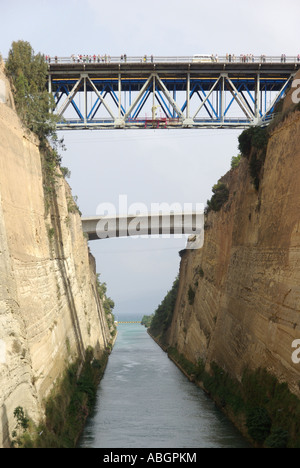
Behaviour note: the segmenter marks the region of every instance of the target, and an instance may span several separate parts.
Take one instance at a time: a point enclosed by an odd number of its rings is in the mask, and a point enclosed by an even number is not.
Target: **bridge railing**
[[[202,56],[198,55],[190,56],[151,56],[147,55],[143,56],[110,56],[106,54],[94,54],[92,55],[74,55],[70,57],[61,57],[45,56],[46,61],[51,64],[62,64],[60,65],[76,63],[270,63],[300,63],[300,54],[296,56],[284,56],[286,55],[270,56],[262,55],[256,56],[249,54],[234,55],[229,54],[225,56],[218,56],[214,55]]]

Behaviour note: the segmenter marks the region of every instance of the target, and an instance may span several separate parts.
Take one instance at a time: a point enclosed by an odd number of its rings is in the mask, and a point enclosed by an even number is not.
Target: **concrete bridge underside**
[[[204,212],[184,212],[182,213],[166,213],[130,215],[120,216],[107,216],[81,217],[82,223],[83,231],[87,236],[90,241],[94,240],[123,237],[164,235],[167,236],[177,235],[175,234],[202,236],[204,225]]]

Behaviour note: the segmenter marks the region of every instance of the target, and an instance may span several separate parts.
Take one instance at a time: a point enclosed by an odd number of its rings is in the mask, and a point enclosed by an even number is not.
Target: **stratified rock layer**
[[[245,368],[255,369],[262,366],[282,381],[286,381],[292,391],[299,396],[300,364],[292,362],[292,341],[300,338],[300,148],[299,140],[300,130],[300,112],[294,112],[274,130],[269,141],[263,175],[258,193],[254,188],[248,171],[248,162],[244,157],[238,169],[229,171],[222,179],[229,187],[230,197],[219,213],[210,212],[207,220],[204,245],[201,250],[184,252],[181,262],[179,292],[172,324],[168,336],[169,345],[174,346],[190,360],[195,363],[201,358],[206,364],[206,369],[214,361],[233,376],[240,379]],[[188,293],[191,287],[195,292],[194,302],[190,304]]]
[[[0,111],[0,392],[0,447],[7,447],[15,423],[13,412],[17,406],[23,407],[36,422],[43,414],[43,400],[49,393],[53,385],[69,363],[84,355],[87,347],[92,346],[99,354],[107,346],[110,336],[102,305],[96,292],[96,277],[94,260],[89,253],[87,242],[83,235],[79,213],[69,206],[74,206],[70,188],[60,174],[56,178],[56,189],[47,211],[43,185],[41,157],[37,139],[23,129],[14,109],[10,88],[2,69],[0,73],[1,90]]]

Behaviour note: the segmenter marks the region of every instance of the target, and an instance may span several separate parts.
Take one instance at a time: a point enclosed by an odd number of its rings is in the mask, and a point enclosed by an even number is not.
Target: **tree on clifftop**
[[[61,174],[57,170],[61,162],[61,157],[58,152],[58,148],[65,150],[63,139],[59,140],[56,131],[57,116],[50,111],[54,108],[54,98],[47,90],[47,77],[48,79],[47,66],[44,56],[39,53],[35,54],[30,44],[24,41],[18,41],[12,43],[6,64],[6,73],[12,84],[16,109],[19,116],[25,127],[37,135],[40,142],[39,147],[42,159],[43,177],[43,183],[45,198],[46,215],[51,204],[50,200],[55,192],[56,185],[55,185]]]
[[[25,126],[36,134],[41,140],[55,134],[56,126],[56,117],[50,111],[54,103],[53,96],[47,92],[47,66],[43,56],[39,53],[35,55],[31,46],[28,42],[22,41],[12,42],[12,44],[6,64],[6,70],[8,77],[12,80],[16,107],[18,114]]]

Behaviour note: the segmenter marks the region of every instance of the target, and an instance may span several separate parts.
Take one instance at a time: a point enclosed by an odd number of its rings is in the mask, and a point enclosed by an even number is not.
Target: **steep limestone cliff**
[[[87,242],[82,232],[80,216],[74,205],[71,190],[59,172],[55,175],[55,191],[46,203],[43,182],[42,158],[37,138],[23,128],[15,112],[10,89],[2,68],[0,72],[1,93],[0,100],[0,389],[0,447],[8,446],[15,423],[13,415],[15,407],[22,406],[34,421],[38,421],[43,414],[43,399],[48,395],[54,384],[69,364],[79,357],[83,359],[86,350],[90,345],[99,356],[110,343],[111,336],[97,291],[95,263],[89,252]]]
[[[300,338],[300,217],[300,147],[299,143],[300,125],[300,112],[295,112],[273,131],[269,140],[263,174],[258,193],[254,188],[248,169],[248,162],[244,157],[238,168],[227,173],[221,180],[229,187],[229,199],[220,212],[210,212],[206,224],[204,247],[199,250],[185,252],[181,262],[179,292],[169,336],[169,344],[175,347],[191,361],[205,360],[207,368],[213,361],[240,380],[244,368],[265,368],[277,377],[279,381],[286,381],[293,392],[299,396],[300,365],[292,362],[292,341]],[[188,299],[189,288],[193,288],[195,295],[192,305]]]
[[[272,379],[270,388],[262,390],[262,379],[259,384],[260,391],[251,388],[252,395],[266,395],[261,398],[247,400],[246,405],[267,405],[267,410],[271,412],[274,424],[280,426],[283,420],[285,429],[276,428],[291,446],[299,443],[298,411],[299,405],[294,396],[300,397],[300,364],[293,362],[292,354],[295,350],[292,346],[293,341],[300,338],[300,149],[299,142],[300,128],[300,112],[296,109],[286,115],[282,122],[270,128],[267,149],[258,190],[254,186],[247,158],[242,158],[238,167],[229,171],[221,180],[229,189],[229,197],[219,212],[210,211],[206,219],[203,249],[182,251],[177,299],[170,327],[159,338],[176,362],[194,363],[195,372],[221,380],[222,375],[235,379],[241,390],[240,396],[244,397],[248,390],[243,387],[244,370],[257,376],[260,369]],[[292,404],[287,403],[284,408],[289,414],[289,421],[275,389],[286,394],[286,384],[294,399]],[[242,430],[246,420],[237,422],[236,415],[232,417]],[[219,403],[227,409],[227,400],[219,397]],[[206,380],[212,388],[216,381]],[[289,431],[289,440],[283,430]]]

